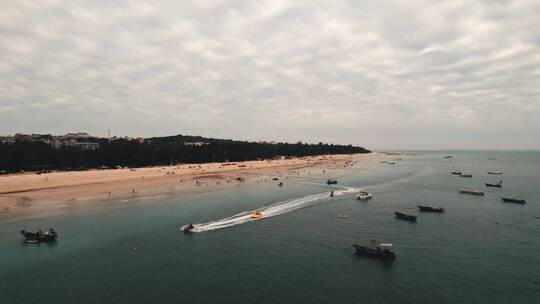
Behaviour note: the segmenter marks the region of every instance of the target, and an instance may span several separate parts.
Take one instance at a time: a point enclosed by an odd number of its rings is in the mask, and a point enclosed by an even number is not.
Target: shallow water
[[[132,202],[127,207],[104,209],[10,222],[0,221],[0,303],[234,303],[252,301],[260,303],[475,303],[534,303],[540,293],[540,262],[540,213],[540,152],[497,152],[483,151],[478,152],[426,152],[420,155],[404,157],[394,165],[374,163],[368,165],[368,170],[350,169],[327,170],[328,176],[339,180],[334,199],[328,196],[330,189],[323,178],[301,178],[287,180],[283,188],[276,187],[274,183],[244,184],[209,193]],[[356,242],[367,243],[371,238],[393,242],[398,259],[392,263],[355,255],[351,245]],[[59,243],[52,245],[24,245],[18,232],[21,228],[54,227],[60,234]],[[446,207],[445,214],[421,214],[415,209],[419,203]],[[350,190],[363,188],[375,194],[371,201],[357,201]],[[393,215],[394,210],[419,216],[417,224],[396,220]],[[201,233],[185,234],[177,230],[189,221],[200,225]],[[500,197],[520,195],[527,199],[527,205],[502,203]],[[458,194],[459,187],[478,188],[487,193],[482,197]],[[272,217],[255,221],[249,219],[250,210],[266,210]],[[486,188],[483,183],[503,180],[503,189]],[[471,179],[450,175],[452,169],[474,174]],[[505,171],[503,175],[486,175],[487,170]],[[337,214],[348,214],[348,219],[337,218]],[[443,159],[450,154],[453,159]]]

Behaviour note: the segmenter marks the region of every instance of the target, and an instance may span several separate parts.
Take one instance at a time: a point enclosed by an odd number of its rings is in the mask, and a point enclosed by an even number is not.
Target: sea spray
[[[264,219],[280,215],[287,213],[306,207],[311,203],[325,199],[329,199],[329,194],[326,192],[317,194],[309,195],[302,197],[278,202],[274,204],[268,205],[255,210],[244,211],[230,217],[205,223],[195,224],[191,232],[206,232],[230,227],[254,221],[251,217],[252,213],[256,211],[261,211],[263,215],[262,219]],[[350,187],[345,187],[334,190],[334,196],[341,196],[359,191],[359,189]],[[187,226],[184,226],[180,229],[182,230]]]

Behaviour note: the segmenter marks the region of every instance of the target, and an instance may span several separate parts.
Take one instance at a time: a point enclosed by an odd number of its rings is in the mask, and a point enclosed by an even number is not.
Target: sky
[[[245,140],[322,142],[359,145],[371,149],[540,149],[540,0],[369,1],[309,0],[305,1],[259,0],[152,1],[2,0],[0,6],[0,134],[85,132],[104,137],[110,128],[112,135],[145,137],[184,134]]]

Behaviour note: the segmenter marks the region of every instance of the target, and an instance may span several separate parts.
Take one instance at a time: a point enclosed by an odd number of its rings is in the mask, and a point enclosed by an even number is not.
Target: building
[[[62,146],[68,148],[79,149],[84,151],[89,150],[95,151],[101,148],[99,143],[89,142],[84,142],[68,141],[70,142],[65,142],[59,146]]]

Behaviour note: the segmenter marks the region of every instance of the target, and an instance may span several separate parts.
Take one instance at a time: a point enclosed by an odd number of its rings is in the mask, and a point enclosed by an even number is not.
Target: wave
[[[230,217],[214,221],[204,223],[194,224],[194,228],[190,231],[195,232],[206,232],[230,227],[258,220],[261,219],[252,219],[251,216],[254,211],[261,211],[263,215],[262,219],[264,219],[280,215],[306,207],[314,202],[329,198],[328,192],[316,194],[305,196],[300,198],[292,199],[278,202],[274,204],[268,205],[255,210],[244,211]],[[341,196],[359,191],[359,189],[350,187],[344,187],[334,190],[334,196]],[[186,226],[181,227],[182,231]]]

